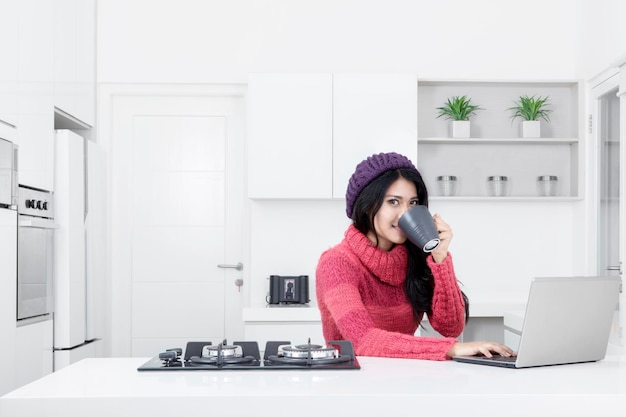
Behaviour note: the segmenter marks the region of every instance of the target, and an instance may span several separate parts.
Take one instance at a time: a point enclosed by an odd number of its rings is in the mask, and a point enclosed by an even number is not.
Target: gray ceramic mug
[[[405,212],[399,219],[399,227],[406,235],[409,240],[425,252],[430,252],[437,248],[440,242],[438,235],[438,231],[432,216],[427,207],[423,205],[418,205]]]

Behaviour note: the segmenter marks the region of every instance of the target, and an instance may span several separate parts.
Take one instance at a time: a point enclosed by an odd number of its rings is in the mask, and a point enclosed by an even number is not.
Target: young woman
[[[477,342],[461,343],[456,340],[463,330],[468,314],[468,301],[459,288],[448,248],[452,237],[452,230],[437,213],[433,217],[439,232],[440,244],[432,253],[425,254],[409,241],[398,226],[398,218],[414,205],[428,205],[428,192],[420,174],[409,159],[397,153],[380,153],[369,157],[357,165],[356,169],[349,181],[346,194],[346,213],[352,221],[342,242],[322,254],[316,270],[316,286],[318,303],[321,313],[325,340],[351,340],[357,355],[443,360],[455,355],[471,355],[480,353],[491,357],[493,352],[506,356],[515,354],[510,348],[495,342]],[[444,338],[413,336],[425,314],[433,328]]]

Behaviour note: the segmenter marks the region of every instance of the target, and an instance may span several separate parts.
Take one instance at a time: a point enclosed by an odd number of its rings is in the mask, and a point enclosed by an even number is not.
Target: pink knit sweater
[[[397,245],[387,252],[376,247],[352,225],[346,230],[344,240],[336,246],[324,252],[319,261],[316,272],[316,288],[318,303],[321,313],[324,336],[325,340],[351,340],[357,355],[442,360],[448,359],[446,355],[464,328],[464,304],[454,271],[450,253],[441,264],[436,264],[429,255],[427,262],[433,273],[435,284],[430,323],[444,338],[414,336],[421,319],[416,321],[404,291],[408,254],[404,245]]]

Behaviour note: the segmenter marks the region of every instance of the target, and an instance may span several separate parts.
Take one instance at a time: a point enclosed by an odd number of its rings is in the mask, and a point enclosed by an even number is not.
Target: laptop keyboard
[[[511,356],[507,357],[498,355],[495,355],[491,357],[493,358],[485,358],[487,359],[500,362],[504,362],[515,363],[517,358],[516,356]]]

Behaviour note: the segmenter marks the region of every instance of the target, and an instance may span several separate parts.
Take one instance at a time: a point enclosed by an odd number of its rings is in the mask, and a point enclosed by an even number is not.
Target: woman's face
[[[379,210],[374,217],[374,225],[376,232],[372,231],[368,232],[368,237],[374,244],[378,236],[378,247],[384,250],[388,251],[396,244],[401,244],[405,242],[407,238],[398,225],[398,221],[402,214],[410,208],[419,204],[416,187],[414,183],[406,179],[401,177],[391,184],[384,197],[383,203]]]

